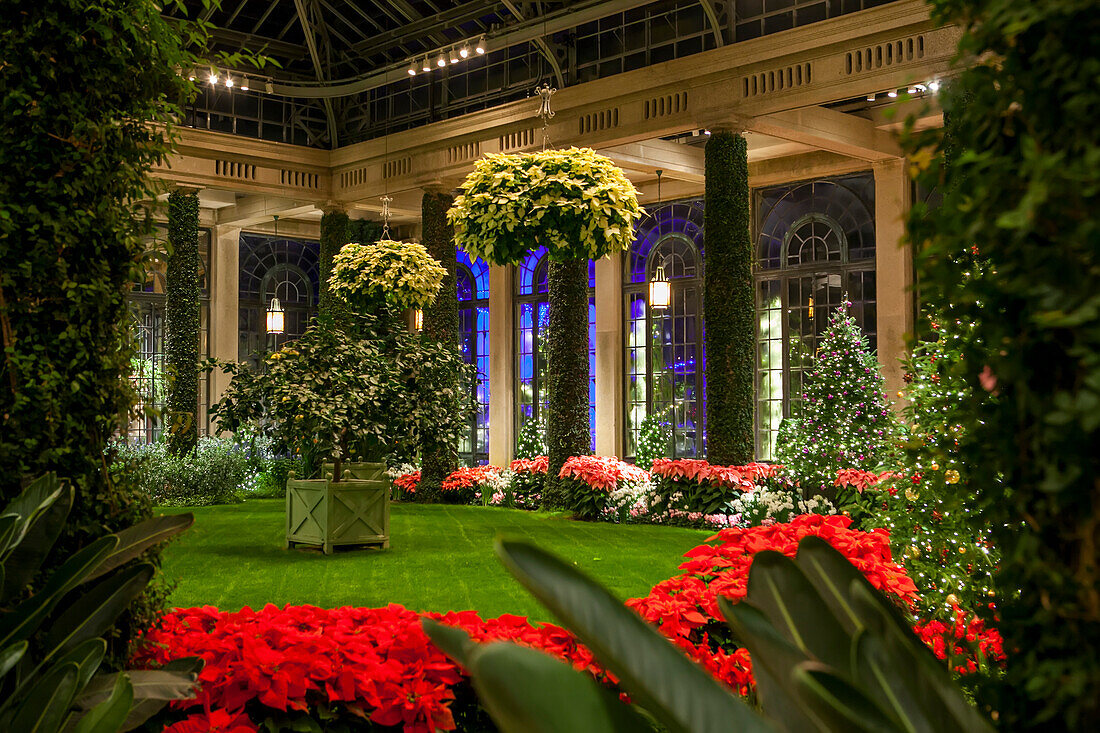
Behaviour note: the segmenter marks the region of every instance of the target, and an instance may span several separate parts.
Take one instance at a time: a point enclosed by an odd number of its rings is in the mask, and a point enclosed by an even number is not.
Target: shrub
[[[652,467],[654,460],[665,457],[670,447],[673,432],[671,423],[667,418],[675,406],[671,406],[666,409],[646,416],[640,425],[638,442],[635,453],[635,464],[647,471]]]
[[[752,490],[755,478],[774,475],[778,467],[762,464],[749,464],[745,466],[717,466],[700,459],[656,459],[652,468],[656,499],[653,510],[659,514],[674,510],[685,512],[700,512],[704,514],[714,514],[723,509],[742,492]]]
[[[545,420],[540,419],[528,418],[523,421],[517,437],[516,454],[517,459],[534,459],[538,457],[547,455]]]
[[[584,455],[571,457],[566,461],[559,474],[566,488],[567,505],[578,519],[594,520],[611,516],[617,521],[623,520],[647,491],[649,475],[644,470],[613,457]]]
[[[202,506],[237,502],[254,489],[258,474],[252,464],[247,450],[228,439],[205,437],[199,439],[194,453],[176,457],[165,442],[139,444],[120,442],[116,444],[115,460],[119,462],[119,471],[130,474],[154,504],[165,506]]]

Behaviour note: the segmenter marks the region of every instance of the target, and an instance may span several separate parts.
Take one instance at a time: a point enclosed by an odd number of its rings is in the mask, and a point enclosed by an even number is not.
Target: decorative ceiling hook
[[[556,113],[552,110],[551,99],[556,92],[556,88],[550,87],[549,83],[545,83],[541,86],[536,88],[536,92],[540,98],[541,102],[540,108],[537,116],[542,121],[543,137],[543,149],[545,150],[549,144],[549,136],[548,127],[550,119],[554,117]]]
[[[389,224],[391,216],[391,212],[390,205],[393,199],[387,195],[380,198],[382,205],[382,209],[381,214],[383,222],[382,239],[390,239],[389,228]]]

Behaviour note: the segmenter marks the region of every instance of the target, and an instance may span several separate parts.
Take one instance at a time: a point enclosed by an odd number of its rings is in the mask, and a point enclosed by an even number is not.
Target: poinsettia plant
[[[476,162],[473,170],[466,178],[447,217],[454,227],[456,244],[470,255],[495,264],[516,264],[529,251],[545,245],[552,259],[599,258],[610,253],[625,250],[633,243],[635,225],[644,212],[638,203],[636,189],[622,171],[609,159],[588,148],[571,148],[566,150],[548,150],[529,153],[488,155]]]
[[[649,485],[649,473],[645,470],[624,462],[613,456],[596,456],[587,455],[570,457],[558,473],[566,486],[569,505],[578,519],[593,520],[622,508],[627,509],[646,493]]]
[[[371,312],[379,303],[384,302],[398,309],[421,308],[433,302],[446,274],[446,269],[428,253],[427,249],[421,244],[384,239],[374,243],[351,243],[344,245],[334,257],[329,284],[332,292],[359,312]]]

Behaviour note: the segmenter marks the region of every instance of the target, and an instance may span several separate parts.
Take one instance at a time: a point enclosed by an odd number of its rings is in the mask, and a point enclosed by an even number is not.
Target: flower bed
[[[588,520],[611,518],[621,522],[631,510],[638,511],[639,505],[648,507],[646,499],[650,489],[649,472],[610,456],[573,456],[567,460],[560,471],[559,477],[567,480],[569,506],[577,518]]]
[[[449,503],[469,504],[481,502],[488,503],[488,499],[499,489],[501,474],[501,469],[495,466],[485,465],[472,467],[461,467],[444,478],[441,487],[443,500]]]
[[[718,466],[699,459],[656,459],[651,470],[653,478],[655,497],[654,510],[660,513],[674,511],[714,515],[726,509],[728,504],[742,492],[751,491],[756,487],[758,481],[777,476],[780,466],[754,463],[743,466]]]
[[[516,459],[510,463],[507,472],[507,479],[498,498],[495,494],[491,503],[520,509],[531,510],[537,509],[541,502],[548,470],[548,456],[541,455],[530,459]]]
[[[369,722],[382,726],[399,726],[406,732],[483,728],[485,722],[464,672],[436,649],[422,632],[417,614],[393,603],[380,609],[342,608],[328,610],[307,606],[222,612],[212,607],[175,610],[149,633],[134,662],[154,667],[176,658],[197,655],[207,660],[196,699],[174,704],[173,715],[189,717],[166,729],[172,733],[207,730],[257,731],[254,721],[271,720],[286,727],[309,717],[361,728]],[[747,652],[735,644],[716,607],[719,594],[737,601],[745,596],[753,554],[766,548],[794,556],[800,538],[817,534],[842,552],[877,587],[907,609],[913,606],[918,590],[902,568],[892,561],[887,533],[854,531],[848,517],[803,515],[784,525],[724,530],[687,554],[680,575],[660,583],[646,596],[627,603],[724,684],[746,696],[753,693],[752,665]],[[569,632],[553,624],[531,625],[526,618],[510,615],[484,621],[473,611],[425,615],[465,630],[480,641],[505,639],[546,651],[613,687],[616,681]],[[937,621],[916,624],[915,630],[934,652],[962,675],[1004,659],[1000,635],[960,609],[952,625]]]
[[[421,471],[417,470],[396,476],[392,481],[392,485],[396,491],[395,493],[400,492],[400,496],[395,496],[395,498],[403,498],[404,495],[410,495],[415,494],[421,478]]]

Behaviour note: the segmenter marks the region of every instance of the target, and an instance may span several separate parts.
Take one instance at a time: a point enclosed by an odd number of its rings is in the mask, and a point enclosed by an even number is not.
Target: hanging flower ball
[[[633,242],[635,225],[644,212],[638,203],[636,190],[624,173],[607,158],[588,148],[570,148],[529,153],[489,155],[477,161],[473,170],[466,178],[447,218],[454,227],[456,245],[474,257],[496,264],[516,264],[530,250],[545,245],[551,258],[558,260],[602,257],[610,253],[628,249]]]
[[[368,244],[350,243],[343,246],[333,259],[332,273],[329,279],[331,291],[350,305],[358,309],[384,301],[398,308],[421,308],[433,302],[447,272],[445,268],[429,254],[422,244],[384,240]]]

